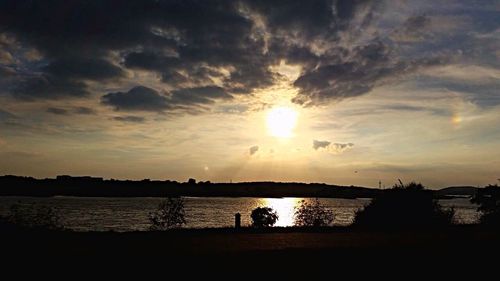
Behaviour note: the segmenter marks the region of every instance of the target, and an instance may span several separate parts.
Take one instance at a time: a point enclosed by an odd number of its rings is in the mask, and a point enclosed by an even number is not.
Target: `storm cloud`
[[[121,110],[136,111],[161,111],[165,110],[169,108],[169,106],[167,98],[159,93],[155,90],[147,87],[141,86],[137,86],[126,92],[121,92],[109,93],[105,95],[101,98],[101,102],[106,105],[112,106],[117,111]]]
[[[231,99],[232,97],[223,88],[213,86],[189,88],[185,88],[177,90],[165,95],[161,94],[155,90],[144,86],[137,86],[126,92],[121,92],[109,93],[101,97],[102,104],[111,106],[118,111],[150,111],[163,112],[167,110],[171,110],[181,108],[185,106],[192,106],[210,104],[214,103],[217,99]]]
[[[475,23],[476,33],[491,34],[499,25],[489,20],[498,15],[490,10],[451,18],[436,12],[432,15],[399,15],[400,21],[384,16],[385,10],[394,8],[393,2],[361,0],[261,1],[179,1],[173,0],[117,1],[71,1],[55,0],[48,2],[21,0],[0,2],[0,72],[11,77],[2,84],[10,95],[20,101],[33,101],[42,99],[89,98],[104,94],[102,102],[118,110],[140,110],[162,112],[169,110],[183,110],[229,100],[238,95],[248,95],[277,84],[281,76],[270,69],[282,62],[299,67],[300,73],[291,85],[299,91],[292,101],[303,106],[311,106],[334,102],[367,94],[380,85],[393,82],[399,77],[417,72],[424,68],[445,64],[464,49],[470,50],[469,57],[495,52],[491,37],[488,44],[469,45],[478,40],[477,34],[462,32],[447,32],[447,37],[435,35],[437,29],[442,34],[459,21]],[[144,85],[158,90],[147,91],[143,88],[123,89],[114,93],[99,92],[95,89],[117,89],[116,85],[141,85],[139,72],[156,76],[155,85]],[[483,20],[474,22],[472,18],[481,15]],[[431,45],[435,51],[427,51]]]

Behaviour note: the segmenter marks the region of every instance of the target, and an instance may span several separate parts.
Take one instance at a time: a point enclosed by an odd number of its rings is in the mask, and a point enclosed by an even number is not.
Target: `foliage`
[[[5,219],[5,221],[11,224],[19,227],[28,228],[46,229],[53,230],[59,230],[63,229],[58,211],[54,208],[49,206],[39,205],[35,203],[21,204],[23,203],[18,203],[11,206],[9,215]]]
[[[484,188],[478,189],[476,194],[471,200],[472,203],[480,205],[477,210],[482,213],[481,219],[480,220],[481,224],[493,226],[500,226],[500,187],[497,185],[489,185]]]
[[[454,209],[442,209],[434,198],[431,191],[425,190],[424,186],[419,183],[412,182],[406,185],[400,181],[400,185],[395,185],[392,189],[386,190],[380,195],[372,200],[370,204],[356,213],[354,225],[372,227],[395,228],[429,227],[434,226],[443,226],[453,224]]]
[[[160,203],[157,210],[149,214],[149,219],[151,224],[150,229],[153,230],[166,230],[166,229],[182,227],[182,225],[186,224],[185,215],[184,204],[184,200],[179,197],[177,198],[168,198]]]
[[[308,202],[304,200],[302,200],[300,205],[297,209],[296,207],[294,216],[295,220],[294,224],[297,226],[318,227],[328,226],[332,224],[334,220],[334,215],[333,211],[329,209],[322,205],[318,198],[315,198],[312,202]]]
[[[267,207],[259,207],[255,209],[254,209],[251,214],[252,222],[252,226],[260,228],[265,227],[271,227],[277,222],[278,218],[277,212],[272,209],[273,208]]]

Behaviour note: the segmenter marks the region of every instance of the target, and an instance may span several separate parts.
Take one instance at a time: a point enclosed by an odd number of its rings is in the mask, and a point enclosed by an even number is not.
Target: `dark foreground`
[[[456,262],[472,260],[478,257],[486,257],[488,253],[497,253],[500,248],[500,231],[470,226],[458,226],[450,228],[437,230],[404,230],[390,231],[353,229],[349,228],[310,230],[291,228],[279,228],[262,231],[247,229],[238,230],[228,229],[180,230],[162,232],[100,233],[91,233],[32,231],[22,231],[6,232],[2,233],[1,246],[3,256],[26,258],[40,260],[44,258],[59,259],[87,258],[91,260],[115,260],[120,259],[144,261],[161,258],[181,262],[185,260],[197,260],[207,262],[219,261],[225,263],[244,263],[249,260],[258,261],[274,261],[307,264],[329,261],[381,262],[382,256],[387,261],[423,257],[426,262],[439,261]]]

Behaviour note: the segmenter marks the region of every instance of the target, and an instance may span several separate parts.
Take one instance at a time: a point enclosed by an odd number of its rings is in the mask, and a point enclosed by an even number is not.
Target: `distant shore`
[[[212,183],[208,181],[197,182],[193,178],[185,182],[180,182],[167,180],[161,181],[145,179],[137,181],[96,178],[97,177],[85,177],[60,176],[56,178],[38,179],[31,177],[24,177],[8,175],[0,177],[0,196],[20,196],[43,197],[63,196],[86,197],[174,197],[181,196],[204,197],[265,197],[269,198],[292,197],[347,198],[351,199],[360,198],[373,198],[379,195],[383,189],[354,186],[343,186],[320,183],[272,182]],[[436,198],[445,199],[454,196],[472,196],[476,191],[475,187],[464,186],[466,187],[452,187],[432,191]]]

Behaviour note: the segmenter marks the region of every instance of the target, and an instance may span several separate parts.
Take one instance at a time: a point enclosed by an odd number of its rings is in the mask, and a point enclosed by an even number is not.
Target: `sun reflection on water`
[[[280,227],[289,226],[293,226],[294,222],[294,215],[295,207],[299,205],[301,200],[300,198],[261,198],[259,204],[264,207],[269,207],[276,211],[279,217],[277,222],[274,226],[282,226]]]

